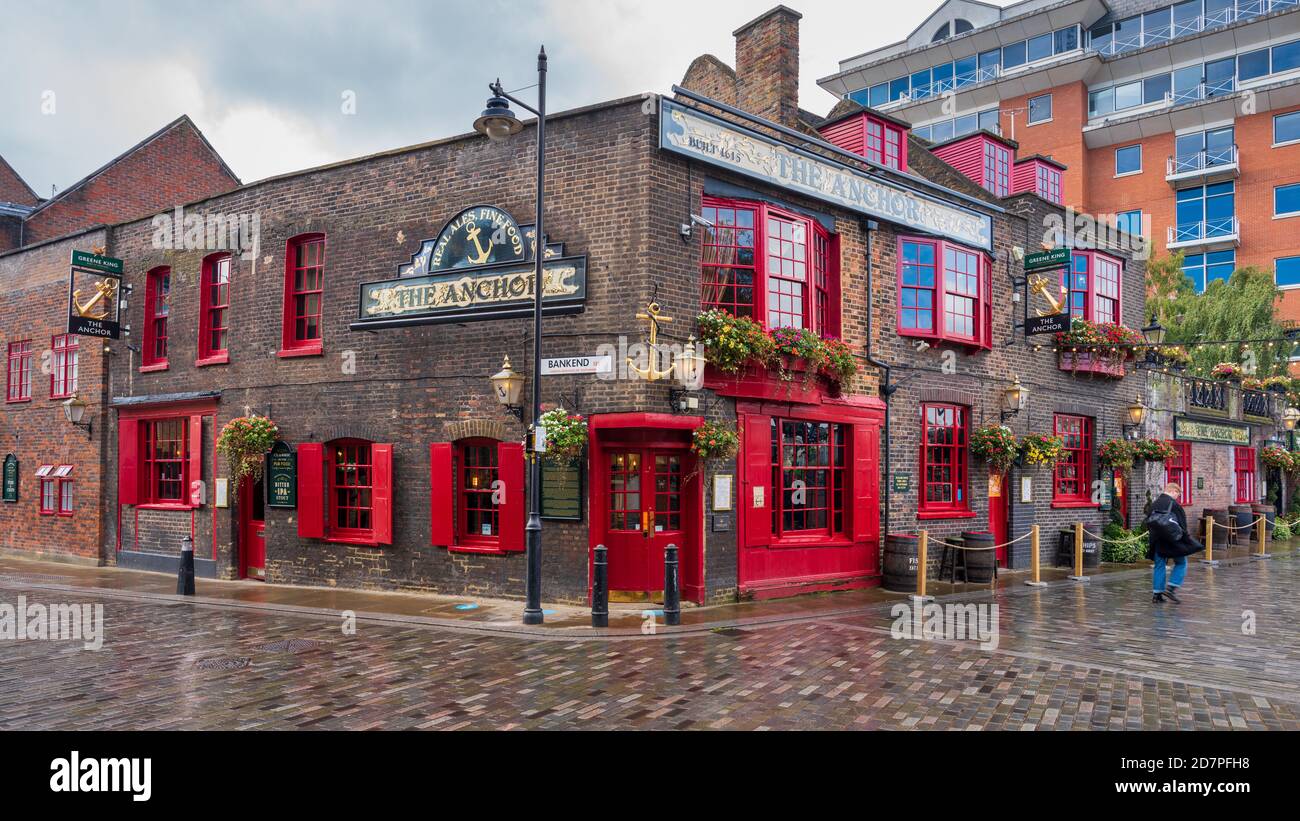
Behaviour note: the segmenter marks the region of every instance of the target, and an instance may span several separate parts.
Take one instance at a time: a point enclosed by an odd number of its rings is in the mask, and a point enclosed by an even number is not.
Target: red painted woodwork
[[[300,443],[297,448],[298,462],[298,535],[304,538],[325,538],[325,457],[323,444],[317,443]]]
[[[241,483],[239,520],[241,543],[240,577],[265,580],[266,553],[265,548],[265,490],[262,480],[254,481],[247,479]]]
[[[907,130],[898,124],[861,112],[819,128],[822,138],[842,149],[864,156],[872,162],[902,171],[907,171]]]
[[[898,240],[897,267],[898,284],[897,327],[899,335],[946,341],[991,350],[993,341],[991,293],[992,261],[985,253],[940,240],[913,236],[900,236]],[[969,310],[950,311],[950,304],[969,303]]]
[[[168,367],[167,344],[169,333],[169,311],[171,268],[164,266],[152,270],[147,273],[144,303],[144,326],[142,338],[141,356],[142,362],[140,370],[144,372],[160,370],[164,370]]]
[[[852,527],[851,536],[857,542],[868,542],[879,537],[879,507],[878,503],[879,479],[879,428],[867,425],[854,425],[851,455],[853,461],[852,484],[853,507],[848,512]]]
[[[139,503],[140,493],[140,446],[139,423],[136,418],[119,418],[118,427],[118,504],[123,505],[135,505]]]
[[[498,455],[498,477],[503,489],[503,498],[499,508],[499,550],[516,552],[525,550],[525,531],[527,507],[526,500],[525,457],[523,444],[516,442],[500,442],[497,447]]]
[[[203,457],[202,434],[203,428],[201,415],[190,415],[188,419],[187,430],[188,439],[186,456],[188,463],[183,486],[187,491],[190,483],[203,479],[202,467]],[[182,495],[188,497],[187,492]]]
[[[281,357],[319,355],[323,349],[323,300],[326,251],[326,237],[322,232],[295,236],[286,243],[283,307]],[[318,320],[313,334],[309,328],[300,331],[299,320],[313,315]],[[298,256],[300,249],[309,249],[310,258],[301,270],[303,275],[299,279]],[[307,304],[299,311],[299,296],[303,296]],[[313,305],[310,298],[313,293],[316,299]]]
[[[1060,370],[1073,373],[1085,373],[1109,378],[1120,379],[1126,377],[1126,370],[1124,360],[1087,352],[1081,352],[1059,351],[1058,356],[1058,366]]]
[[[1008,561],[1008,550],[1005,545],[1009,542],[1009,510],[1008,487],[1006,476],[992,476],[988,478],[989,498],[989,530],[993,535],[995,544],[1000,546],[996,548],[996,556],[999,566],[1007,567]]]
[[[1033,192],[1052,203],[1062,204],[1062,174],[1065,167],[1043,157],[1029,157],[1015,162],[1012,172],[1011,195],[1026,192]]]
[[[1234,469],[1236,481],[1236,503],[1241,504],[1250,504],[1256,502],[1256,449],[1248,447],[1235,447],[1234,452]]]
[[[1069,269],[1062,269],[1062,291],[1068,293],[1067,312],[1070,316],[1096,322],[1120,322],[1122,318],[1122,300],[1123,260],[1104,253],[1092,251],[1074,251],[1072,256]]]
[[[931,153],[950,165],[957,171],[998,196],[1007,196],[1011,190],[1011,167],[1014,150],[1013,144],[998,138],[986,132],[977,132],[970,135],[932,148]],[[985,158],[990,153],[996,157],[996,164],[991,169]]]
[[[1171,443],[1177,452],[1176,456],[1165,463],[1166,469],[1166,483],[1178,483],[1181,490],[1181,497],[1178,502],[1184,506],[1192,504],[1192,483],[1191,468],[1192,462],[1191,443],[1183,441],[1172,441]]]
[[[232,259],[231,254],[222,253],[209,256],[202,262],[199,287],[200,295],[199,328],[196,366],[222,364],[228,362],[228,340],[226,336],[229,326],[230,278]]]
[[[392,477],[393,471],[393,445],[385,444],[371,444],[371,453],[373,477],[372,482],[372,509],[373,537],[375,542],[382,545],[392,545],[392,524],[393,502]]]
[[[453,443],[431,443],[430,448],[430,502],[431,524],[431,545],[449,547],[455,544],[454,490]]]
[[[606,500],[607,514],[603,523],[607,548],[609,589],[623,591],[658,591],[663,589],[665,548],[670,544],[678,545],[680,555],[691,551],[690,536],[684,526],[688,523],[684,508],[684,479],[695,459],[685,448],[666,450],[643,448],[626,448],[615,445],[606,454],[601,491]]]
[[[1066,457],[1054,466],[1053,503],[1092,505],[1093,450],[1094,446],[1094,420],[1090,417],[1061,414],[1055,414],[1054,419],[1054,434],[1064,440]]]

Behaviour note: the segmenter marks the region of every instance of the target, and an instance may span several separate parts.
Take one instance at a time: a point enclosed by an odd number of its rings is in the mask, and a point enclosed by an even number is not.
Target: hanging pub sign
[[[1064,267],[1069,264],[1071,257],[1071,252],[1069,248],[1062,247],[1027,253],[1024,259],[1024,267],[1027,272]]]
[[[265,486],[267,506],[277,508],[296,508],[297,474],[296,453],[285,441],[276,441],[267,457]]]
[[[521,226],[503,209],[484,205],[466,209],[446,224],[435,239],[425,240],[411,260],[398,266],[398,278],[364,283],[360,287],[358,319],[351,324],[351,330],[371,330],[429,324],[461,323],[532,316],[534,300],[535,252],[539,243],[534,226]],[[565,256],[563,244],[548,243],[543,237],[543,315],[580,313],[585,305],[587,256]]]
[[[1049,316],[1032,316],[1028,318],[1026,325],[1026,335],[1036,335],[1054,333],[1064,333],[1070,331],[1070,316],[1065,314],[1058,314]]]
[[[541,501],[540,516],[544,519],[581,522],[583,518],[583,471],[581,461],[576,459],[564,464],[558,464],[544,459],[541,464]]]
[[[120,338],[119,310],[120,306],[119,294],[124,267],[122,260],[90,252],[71,250],[68,292],[68,314],[67,333],[114,339]]]
[[[19,462],[16,456],[11,453],[5,456],[3,464],[3,502],[17,502],[19,497]]]
[[[807,150],[795,148],[760,133],[661,98],[660,107],[660,148],[879,219],[945,237],[966,245],[992,251],[992,217],[949,204],[879,175],[873,175]]]

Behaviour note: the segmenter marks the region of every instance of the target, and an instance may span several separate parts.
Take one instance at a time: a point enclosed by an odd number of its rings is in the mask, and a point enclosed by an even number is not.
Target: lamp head
[[[500,96],[493,96],[487,100],[485,111],[474,122],[474,130],[486,136],[494,142],[501,142],[522,130],[523,124],[510,108],[508,100]]]
[[[514,372],[506,355],[503,364],[503,369],[495,375],[490,378],[493,388],[493,393],[500,405],[509,406],[517,406],[525,377]]]

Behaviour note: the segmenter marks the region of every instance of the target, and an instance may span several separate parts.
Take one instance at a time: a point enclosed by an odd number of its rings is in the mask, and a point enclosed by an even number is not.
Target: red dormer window
[[[845,150],[864,156],[870,161],[900,171],[907,171],[907,129],[900,124],[864,113],[860,113],[823,127],[821,133],[824,139]]]
[[[1046,200],[1055,204],[1062,204],[1062,170],[1060,166],[1039,157],[1029,157],[1015,163],[1013,171],[1011,193],[1016,194],[1027,192],[1032,192]]]
[[[1061,185],[1061,174],[1059,170],[1038,163],[1036,171],[1036,190],[1039,195],[1050,202],[1062,204]]]

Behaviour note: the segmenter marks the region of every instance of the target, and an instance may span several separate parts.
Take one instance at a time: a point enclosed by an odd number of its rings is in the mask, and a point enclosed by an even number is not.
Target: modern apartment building
[[[1088,213],[1112,215],[1117,225],[1144,233],[1152,242],[1154,257],[1181,250],[1185,270],[1199,289],[1247,264],[1275,272],[1282,318],[1300,318],[1300,170],[1300,0],[1027,0],[1003,8],[971,0],[948,0],[905,39],[841,61],[839,71],[818,81],[830,93],[912,124],[914,134],[931,142],[941,157],[945,147],[979,132],[993,132],[1019,146],[1019,157],[1040,156],[1065,165],[1061,181],[1063,202]]]

